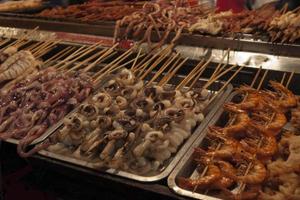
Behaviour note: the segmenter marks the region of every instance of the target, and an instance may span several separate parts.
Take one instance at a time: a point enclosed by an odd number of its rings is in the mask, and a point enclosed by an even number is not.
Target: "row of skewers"
[[[57,7],[45,10],[37,14],[38,17],[54,18],[58,19],[77,20],[84,22],[110,21],[115,21],[121,19],[125,16],[136,11],[141,9],[142,5],[139,3],[134,3],[118,1],[110,2],[92,1],[88,1],[88,2],[81,4],[70,5],[66,7]]]
[[[192,178],[185,178],[181,177],[177,180],[180,187],[203,194],[207,194],[224,199],[299,199],[300,178],[299,145],[299,136],[297,132],[284,131],[284,127],[288,121],[288,116],[293,108],[298,107],[298,101],[295,95],[280,83],[272,81],[269,82],[273,90],[261,90],[246,86],[242,86],[236,90],[238,93],[243,94],[243,98],[242,102],[232,102],[224,104],[224,110],[227,114],[228,122],[224,127],[218,126],[210,126],[207,134],[200,147],[194,149],[193,157],[197,165],[197,169],[198,175]],[[292,122],[298,127],[300,122],[297,114],[298,108],[293,111]],[[292,74],[286,84],[289,85]]]
[[[153,3],[148,2],[144,4],[142,9],[124,17],[123,19],[117,21],[115,27],[115,41],[130,38],[142,38],[140,42],[147,42],[151,48],[152,44],[153,34],[158,38],[158,42],[154,46],[160,46],[167,41],[174,43],[179,39],[182,33],[197,33],[216,36],[235,37],[239,37],[243,34],[251,34],[257,38],[257,36],[266,36],[273,42],[288,42],[292,43],[296,41],[300,38],[299,29],[299,8],[289,12],[286,5],[282,10],[275,10],[274,3],[267,4],[257,10],[246,10],[240,13],[235,14],[230,11],[222,12],[216,12],[205,4],[201,4],[195,7],[187,7],[180,1],[176,1],[172,3],[159,2]],[[174,38],[168,39],[171,32],[175,32]]]
[[[72,47],[68,47],[62,51],[43,61],[42,57],[56,48],[57,40],[52,40],[40,42],[33,42],[25,38],[36,30],[32,30],[18,40],[11,42],[11,39],[4,39],[1,43],[2,48],[1,53],[1,86],[0,103],[1,127],[0,140],[9,140],[19,144],[19,150],[25,147],[45,133],[48,128],[54,125],[90,95],[101,78],[102,74],[98,74],[95,78],[96,82],[92,82],[92,75],[89,71],[102,61],[109,57],[116,45],[109,49],[99,49],[99,44],[88,46],[83,46],[77,49]]]
[[[103,83],[103,87],[78,108],[76,112],[64,119],[63,126],[45,141],[29,151],[27,156],[43,149],[56,154],[89,162],[94,169],[113,169],[125,171],[136,175],[149,176],[161,173],[195,129],[202,121],[208,112],[207,108],[217,96],[208,92],[208,88],[218,79],[236,67],[225,68],[220,65],[209,80],[202,87],[193,87],[204,72],[210,61],[201,61],[176,87],[168,84],[176,73],[182,66],[186,59],[181,62],[178,53],[165,60],[165,53],[158,57],[147,69],[143,63],[134,64],[130,69],[123,69],[109,77],[107,81]],[[234,74],[216,93],[220,93],[243,67],[239,67]],[[154,75],[149,74],[162,60],[166,61]],[[161,77],[165,71],[167,75]]]
[[[143,174],[156,173],[162,170],[166,162],[179,150],[182,145],[191,135],[195,127],[201,123],[208,111],[206,107],[217,97],[208,92],[209,87],[218,79],[235,69],[234,75],[216,92],[221,93],[235,76],[243,67],[219,65],[209,80],[196,91],[194,87],[212,59],[202,60],[175,88],[168,84],[188,59],[181,58],[179,53],[173,53],[172,45],[143,55],[140,50],[135,58],[128,61],[129,56],[134,53],[134,47],[128,50],[96,72],[92,72],[101,62],[115,54],[114,49],[116,45],[108,49],[98,50],[99,44],[84,46],[77,49],[67,48],[45,61],[37,61],[33,53],[28,50],[18,50],[13,45],[3,49],[2,67],[11,70],[9,82],[5,83],[1,90],[0,98],[1,140],[15,140],[18,144],[18,153],[25,158],[42,149],[49,147],[48,150],[58,152],[62,150],[63,154],[67,152],[71,156],[94,163],[97,168],[106,167],[125,170],[137,174]],[[44,142],[27,152],[27,147],[35,141],[47,134],[47,130],[62,120],[65,126],[57,133]],[[79,106],[78,111],[69,116],[70,111]],[[40,45],[50,47],[53,43],[41,43]],[[24,41],[18,41],[20,47],[28,43]],[[123,68],[130,63],[134,63],[130,69]],[[41,52],[36,50],[41,56],[49,50]],[[157,73],[151,75],[152,70],[157,69]],[[160,77],[164,72],[168,75]],[[32,66],[34,70],[27,71]],[[104,79],[110,79],[106,83]]]

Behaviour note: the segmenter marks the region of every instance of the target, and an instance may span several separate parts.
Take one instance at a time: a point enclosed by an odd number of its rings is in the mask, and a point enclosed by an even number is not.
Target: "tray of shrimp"
[[[299,161],[300,155],[299,136],[284,133],[284,129],[290,118],[290,112],[293,107],[297,106],[297,99],[295,95],[279,82],[270,81],[271,90],[259,90],[246,86],[242,86],[230,95],[224,104],[210,121],[208,125],[198,137],[168,178],[168,185],[177,194],[198,199],[206,199],[210,200],[223,199],[274,199],[272,195],[276,195],[282,199],[289,199],[288,196],[299,197],[300,180],[299,175],[300,166]],[[284,184],[284,180],[288,182],[288,177],[291,177],[291,185]],[[293,195],[287,193],[289,190]]]
[[[77,111],[66,117],[57,129],[52,132],[46,140],[36,146],[30,151],[37,152],[41,155],[77,165],[93,170],[96,174],[100,171],[144,182],[152,182],[166,178],[215,113],[217,109],[225,100],[232,90],[232,85],[217,81],[210,82],[208,87],[202,87],[208,83],[207,79],[198,79],[194,87],[187,87],[182,85],[187,76],[173,75],[171,79],[169,75],[162,76],[157,82],[152,78],[142,80],[137,78],[131,69],[122,68],[116,73],[112,74],[96,93],[85,102],[78,107]],[[155,73],[150,73],[155,77]],[[179,89],[178,85],[183,86]]]

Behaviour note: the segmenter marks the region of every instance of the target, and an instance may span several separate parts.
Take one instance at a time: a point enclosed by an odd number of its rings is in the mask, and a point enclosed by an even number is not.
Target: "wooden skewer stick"
[[[132,67],[131,65],[131,70],[134,70],[135,68],[135,66],[137,62],[140,57],[140,56],[142,49],[140,48],[138,53],[134,61]]]
[[[113,61],[97,72],[97,73],[92,77],[97,79],[94,81],[96,81],[100,80],[103,76],[103,74],[104,72],[109,70],[110,69],[115,67],[124,60],[130,56],[133,52],[132,53],[132,48],[128,50],[121,55]]]
[[[237,65],[233,65],[233,66],[224,71],[215,77],[211,79],[205,84],[203,88],[206,89],[211,85],[217,80],[221,77],[226,74],[233,69],[237,67]]]
[[[34,54],[42,49],[46,48],[46,47],[56,41],[54,40],[48,40],[50,41],[40,42],[36,43],[36,44],[31,46],[28,50],[29,50]]]
[[[223,62],[228,55],[230,51],[230,48],[228,48],[226,52],[223,56],[220,62],[216,68],[216,69],[212,75],[211,77],[213,78],[214,77],[219,73],[221,72],[223,67],[220,69],[221,65],[222,67]]]
[[[52,43],[49,43],[49,44],[42,46],[44,47],[41,47],[34,52],[33,54],[38,57],[39,56],[43,55],[46,51],[47,52],[60,42],[61,41],[56,41]]]
[[[267,74],[268,74],[268,70],[267,69],[264,73],[262,78],[257,88],[257,90],[260,90],[263,83],[265,79]]]
[[[81,47],[71,54],[69,55],[61,61],[55,64],[53,67],[58,67],[60,65],[65,63],[70,60],[74,57],[80,52],[84,50],[86,47],[87,46],[81,46]]]
[[[66,69],[66,68],[80,59],[91,53],[91,52],[96,50],[98,47],[99,46],[93,46],[95,47],[90,48],[92,47],[87,47],[89,48],[85,49],[87,51],[83,51],[85,52],[77,56],[71,60],[70,60],[66,62],[65,63],[63,66],[59,67],[61,69]]]
[[[175,66],[177,66],[181,59],[179,56],[176,61],[176,58],[175,61],[171,67],[170,67],[166,73],[166,75],[159,81],[157,85],[162,85],[166,80],[171,73]]]
[[[288,88],[293,77],[295,73],[295,71],[293,71],[290,76],[286,85],[287,89]]]
[[[31,44],[27,47],[24,48],[24,50],[32,51],[33,49],[38,47],[40,45],[44,43],[44,41],[39,41],[41,42],[36,42],[32,44]],[[30,42],[32,42],[31,40]]]
[[[228,80],[227,82],[226,80],[226,82],[218,92],[219,93],[223,91],[227,86],[235,77],[245,66],[241,66]],[[210,100],[209,103],[211,103],[218,95],[219,94],[215,94]]]
[[[57,61],[70,53],[75,50],[75,47],[68,47],[59,52],[54,55],[48,59],[44,61],[44,65],[46,65],[51,62]]]
[[[145,72],[139,76],[137,77],[141,77],[140,78],[142,81],[149,73],[153,71],[153,69],[157,67],[159,64],[160,63],[168,56],[170,52],[167,52],[167,53],[158,58]]]
[[[81,58],[92,52],[94,50],[99,47],[100,43],[101,42],[99,42],[87,47],[86,45],[82,46],[77,50],[62,61],[58,63],[54,66],[52,67],[57,67],[62,64],[69,65],[71,62],[71,64]],[[64,68],[66,67],[62,66],[60,66]]]
[[[258,78],[260,73],[262,69],[262,67],[261,65],[257,72],[250,86],[253,88],[257,79]]]
[[[169,76],[168,75],[166,79],[162,84],[161,82],[160,86],[163,86],[169,82],[170,79],[171,81],[171,79],[176,73],[184,64],[188,59],[188,57],[186,58],[179,64],[177,66],[171,73]]]
[[[98,57],[102,54],[104,54],[102,53],[106,50],[101,50],[103,51],[100,51],[96,53],[84,60],[78,63],[74,66],[68,69],[68,71],[75,70],[83,66],[94,59]],[[90,69],[85,69],[85,71],[87,71]],[[103,57],[99,57],[101,58]],[[98,60],[100,58],[97,59]]]
[[[200,61],[184,79],[176,86],[176,89],[179,90],[186,85],[189,81],[193,79],[198,72],[200,68],[201,69],[202,69],[204,61],[204,59]]]
[[[167,48],[161,49],[157,52],[148,60],[140,66],[138,67],[137,68],[135,72],[139,71],[139,73],[135,76],[140,77],[143,73],[144,71],[150,63],[158,57],[158,58],[165,57],[163,56],[170,53],[169,48],[170,47],[165,47]],[[151,54],[150,55],[151,57]]]
[[[125,67],[130,64],[135,62],[136,60],[136,58],[132,59],[121,65],[120,66],[121,68]],[[138,57],[143,57],[146,55],[144,54],[143,54]]]
[[[150,81],[144,86],[147,86],[151,84],[151,83],[157,79],[170,64],[181,54],[179,53],[178,53],[174,56],[169,58],[169,60],[158,70],[160,71],[157,71]]]
[[[137,71],[141,71],[145,65],[148,65],[154,58],[158,56],[166,50],[165,48],[162,48],[157,51],[154,49],[148,53],[146,54],[148,54],[145,58],[141,60],[137,66],[135,67],[134,72],[135,74]]]
[[[198,72],[197,73],[198,75],[194,78],[193,82],[189,85],[189,89],[193,88],[194,86],[197,82],[208,66],[209,66],[210,60],[203,65],[205,66],[202,66],[201,70]]]

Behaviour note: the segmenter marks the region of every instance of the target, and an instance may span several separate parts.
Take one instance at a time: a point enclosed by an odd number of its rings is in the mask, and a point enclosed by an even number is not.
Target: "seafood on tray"
[[[169,2],[159,1],[155,3],[151,2],[146,2],[140,10],[131,13],[125,16],[116,22],[114,36],[115,40],[131,38],[138,38],[142,42],[147,42],[151,48],[153,37],[155,34],[157,44],[153,47],[160,46],[167,41],[172,43],[176,42],[184,32],[189,33],[198,33],[207,35],[220,36],[239,37],[243,34],[253,34],[256,39],[259,35],[263,39],[268,38],[273,42],[279,41],[284,42],[294,42],[300,39],[299,24],[299,9],[287,12],[286,9],[276,10],[274,2],[269,3],[264,5],[260,8],[255,10],[245,10],[239,13],[232,13],[231,11],[217,12],[205,3],[192,7],[186,5],[185,1],[173,1]],[[174,32],[174,38],[169,38],[171,32]]]
[[[19,141],[18,150],[21,155],[25,147],[44,133],[48,128],[56,123],[72,110],[75,106],[77,104],[83,101],[91,92],[93,87],[92,86],[89,75],[81,72],[69,72],[65,73],[54,68],[50,67],[37,73],[31,74],[21,81],[12,85],[11,89],[0,95],[0,140],[15,139]]]
[[[41,8],[42,4],[42,0],[19,0],[17,1],[8,1],[0,3],[0,12],[8,12],[25,11],[30,9],[34,9]]]
[[[190,178],[179,177],[177,181],[180,187],[193,191],[204,192],[222,199],[299,199],[300,185],[300,137],[294,134],[288,133],[281,134],[285,125],[288,121],[288,113],[297,106],[297,97],[290,91],[278,82],[270,81],[273,91],[267,90],[256,90],[247,86],[242,86],[237,89],[238,93],[245,94],[243,102],[237,103],[230,102],[224,105],[225,112],[228,113],[228,122],[224,127],[210,126],[201,146],[194,149],[193,158],[197,165],[198,176]]]
[[[80,106],[77,112],[64,119],[63,127],[53,134],[50,138],[48,151],[69,156],[92,163],[94,167],[100,169],[109,168],[118,169],[141,175],[145,175],[159,172],[170,157],[177,152],[180,146],[191,134],[193,130],[204,118],[204,110],[208,103],[209,94],[206,89],[200,90],[177,90],[164,86],[164,87],[154,84],[146,85],[145,82],[135,77],[132,71],[127,69],[122,69],[109,80],[103,86],[96,94]],[[44,148],[48,145],[45,142]]]
[[[15,47],[11,46],[0,52],[0,63],[1,61],[0,70],[0,83],[6,81],[15,79],[22,75],[27,74],[29,74],[33,72],[37,72],[38,67],[40,63],[39,61],[35,59],[31,52],[26,50],[22,50],[18,51]]]
[[[53,18],[76,19],[80,21],[91,22],[95,22],[103,20],[109,21],[113,21],[118,20],[129,14],[141,9],[141,6],[136,3],[122,2],[106,2],[94,1],[90,1],[82,4],[71,5],[67,7],[56,7],[51,9],[47,9],[36,15],[42,17]]]
[[[189,27],[193,24],[198,22],[199,23],[191,29],[199,29],[200,23],[203,21],[197,22],[201,19],[201,16],[206,15],[210,9],[206,6],[192,7],[187,7],[182,1],[170,2],[172,3],[162,2],[153,3],[151,2],[146,2],[141,10],[132,13],[126,16],[122,19],[117,21],[115,27],[115,31],[114,36],[115,40],[126,38],[131,36],[134,37],[143,36],[141,42],[148,42],[149,45],[152,46],[151,41],[152,31],[155,32],[159,39],[159,42],[153,48],[162,46],[169,36],[172,31],[176,33],[174,37],[171,42],[173,43],[177,41],[180,37],[182,32],[185,30],[187,31]],[[216,24],[211,26],[202,27],[202,30],[206,30],[215,33],[216,31],[211,29],[220,26],[216,21]],[[120,28],[124,27],[124,31]]]

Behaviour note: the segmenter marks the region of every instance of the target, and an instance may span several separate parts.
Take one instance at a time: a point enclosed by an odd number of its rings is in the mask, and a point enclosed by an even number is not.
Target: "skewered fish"
[[[15,53],[9,57],[1,64],[0,69],[0,82],[2,82],[8,80],[15,79],[26,71],[31,70],[29,69],[35,70],[35,69],[38,65],[39,64],[31,53],[30,51],[22,50],[20,51]]]

